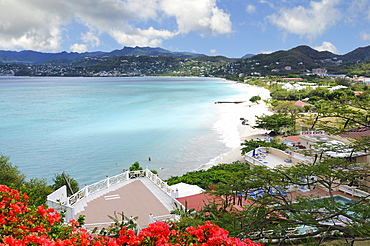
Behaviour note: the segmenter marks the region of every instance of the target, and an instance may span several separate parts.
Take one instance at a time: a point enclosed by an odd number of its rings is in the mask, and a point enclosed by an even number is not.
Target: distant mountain
[[[107,55],[111,57],[116,56],[168,56],[172,57],[191,58],[201,56],[204,54],[199,54],[187,52],[174,52],[166,50],[161,48],[141,47],[136,46],[138,47],[124,47],[123,49],[119,50],[115,50],[105,55]]]
[[[360,47],[342,56],[346,59],[346,60],[355,62],[358,60],[364,60],[362,59],[370,58],[370,46],[365,46],[367,47]]]
[[[331,52],[327,51],[318,51],[306,45],[301,45],[303,46],[298,46],[289,50],[284,51],[280,51],[274,52],[270,54],[260,54],[246,58],[247,59],[260,61],[260,63],[268,64],[266,63],[270,62],[278,62],[294,64],[299,63],[312,64],[316,64],[322,62],[326,60],[330,60],[334,61],[337,60],[341,60],[344,62],[355,62],[359,60],[370,59],[370,46],[360,47],[346,54],[342,55],[335,54]]]
[[[50,62],[55,65],[59,65],[68,66],[72,63],[87,66],[101,62],[101,59],[83,59],[86,58],[111,58],[123,56],[152,56],[150,57],[162,56],[184,58],[195,58],[200,61],[204,60],[218,62],[230,62],[236,59],[218,56],[211,57],[189,52],[174,52],[160,48],[142,47],[125,47],[119,50],[114,50],[110,52],[103,52],[99,51],[95,52],[75,53],[75,52],[45,53],[27,50],[23,51],[0,51],[0,63],[13,63],[31,65],[36,65]],[[370,59],[370,46],[358,48],[344,55],[339,55],[326,51],[318,51],[308,46],[302,45],[285,51],[281,50],[270,54],[256,54],[258,55],[247,54],[243,56],[242,60],[254,64],[251,69],[257,69],[257,63],[259,67],[265,67],[265,70],[280,69],[290,66],[294,69],[308,69],[324,65],[340,65],[340,62],[354,63],[360,60]]]
[[[69,53],[65,52],[55,53],[45,53],[27,50],[25,51],[19,51],[21,52],[13,51],[0,51],[0,62],[5,63],[14,63],[32,65],[37,64],[41,64],[51,60],[61,60],[65,59],[69,60],[73,60],[88,56],[91,57],[96,56],[100,56],[104,54],[104,52],[77,53],[73,52]]]
[[[336,66],[341,63],[344,58],[340,56],[327,51],[318,51],[306,45],[301,45],[303,46],[298,46],[289,50],[282,50],[268,54],[259,54],[242,60],[241,66],[245,67],[247,73],[252,73],[257,72],[262,74],[293,73],[301,73],[314,68],[323,67],[331,67]]]
[[[109,57],[122,56],[165,56],[176,57],[191,58],[195,57],[202,56],[202,54],[198,54],[186,52],[174,52],[166,50],[161,48],[139,47],[131,48],[133,47],[125,47],[120,50],[116,50],[109,52],[93,52],[77,53],[73,52],[47,53],[32,51],[27,50],[27,51],[0,51],[0,63],[14,63],[32,65],[41,64],[46,62],[59,60],[63,61],[74,60],[83,58],[88,57],[101,57],[105,56]]]
[[[255,55],[253,54],[247,54],[241,57],[242,59],[249,58]]]
[[[270,65],[271,63],[280,64],[291,65],[295,65],[300,63],[308,65],[312,65],[317,63],[318,61],[326,59],[331,59],[338,56],[328,51],[318,51],[308,46],[299,46],[286,51],[280,51],[274,52],[270,54],[261,54],[250,57],[249,59],[258,61],[262,65]]]

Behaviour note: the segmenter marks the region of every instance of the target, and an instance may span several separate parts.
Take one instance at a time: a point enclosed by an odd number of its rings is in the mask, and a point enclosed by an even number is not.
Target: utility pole
[[[67,177],[63,171],[62,175],[66,183],[67,187],[72,195],[74,194],[74,193],[71,186],[69,181]]]

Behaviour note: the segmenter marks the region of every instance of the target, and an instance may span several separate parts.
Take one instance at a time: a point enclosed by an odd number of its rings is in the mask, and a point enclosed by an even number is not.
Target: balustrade
[[[162,180],[155,174],[148,170],[141,170],[139,171],[127,171],[118,175],[112,177],[108,177],[105,179],[90,185],[86,186],[82,189],[73,195],[68,198],[69,205],[72,205],[76,203],[80,200],[92,194],[101,190],[109,188],[109,186],[114,185],[127,180],[132,179],[144,177],[148,177],[152,182],[170,196],[171,196],[171,190],[167,184],[167,183]]]

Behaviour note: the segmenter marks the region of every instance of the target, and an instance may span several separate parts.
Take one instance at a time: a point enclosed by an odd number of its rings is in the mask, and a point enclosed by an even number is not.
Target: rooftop
[[[108,224],[112,222],[108,215],[113,216],[123,212],[126,217],[138,217],[136,220],[140,227],[146,227],[149,223],[149,215],[157,216],[168,215],[173,208],[173,204],[172,199],[168,196],[158,187],[146,177],[145,177],[130,181],[132,182],[126,181],[128,183],[117,190],[113,190],[95,199],[88,202],[82,211],[76,214],[76,218],[81,215],[86,215],[85,222],[87,227],[99,224]],[[117,219],[122,219],[119,215]]]
[[[105,227],[114,222],[109,216],[115,217],[119,220],[123,219],[120,214],[124,214],[128,218],[136,218],[136,222],[141,228],[145,227],[152,222],[153,217],[168,216],[173,209],[182,205],[174,198],[177,193],[169,187],[166,182],[162,181],[157,175],[148,170],[143,170],[139,171],[127,171],[112,177],[106,177],[106,179],[85,187],[76,193],[69,197],[66,196],[67,192],[66,185],[49,195],[47,199],[47,205],[59,212],[62,210],[66,211],[66,222],[72,219],[76,219],[81,215],[85,215],[85,227],[89,229]]]

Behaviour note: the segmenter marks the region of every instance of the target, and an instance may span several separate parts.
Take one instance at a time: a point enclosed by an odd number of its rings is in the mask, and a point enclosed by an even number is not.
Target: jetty
[[[229,103],[238,104],[246,102],[247,101],[216,101],[215,104]]]

